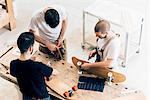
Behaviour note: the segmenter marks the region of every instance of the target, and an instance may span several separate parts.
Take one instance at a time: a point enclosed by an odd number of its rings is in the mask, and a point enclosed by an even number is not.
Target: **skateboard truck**
[[[65,98],[66,97],[71,97],[72,96],[74,91],[72,90],[70,90],[64,93]]]
[[[64,96],[67,97],[71,97],[74,93],[75,90],[76,92],[78,88],[76,87],[78,86],[73,86],[72,89],[64,93]]]
[[[106,75],[108,75],[107,80],[108,85],[112,85],[112,83],[113,77],[111,72],[110,72]]]
[[[83,70],[81,68],[82,63],[83,62],[79,61],[77,62],[77,66],[79,66],[80,70],[79,68],[78,74],[82,74],[83,72],[82,73]]]
[[[81,60],[80,62],[79,60],[77,63],[78,66],[81,66],[82,64]]]

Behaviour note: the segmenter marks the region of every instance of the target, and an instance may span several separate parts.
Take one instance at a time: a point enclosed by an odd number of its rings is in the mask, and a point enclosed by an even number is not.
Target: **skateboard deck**
[[[86,72],[97,76],[100,77],[107,79],[109,79],[109,76],[111,76],[112,80],[111,78],[111,82],[116,83],[124,82],[126,79],[125,75],[121,74],[122,73],[115,72],[109,69],[99,68],[93,67],[95,68],[90,68],[85,71]],[[89,62],[82,60],[79,59],[75,57],[72,57],[72,61],[73,63],[77,68],[79,71],[81,68],[82,64],[86,63],[90,63]]]
[[[54,91],[64,98],[67,99],[75,99],[75,95],[78,93],[76,93],[77,87],[76,86],[72,86],[72,87],[60,80],[56,77],[51,78],[53,79],[47,80],[46,79],[46,83],[48,87],[48,88],[52,89]]]

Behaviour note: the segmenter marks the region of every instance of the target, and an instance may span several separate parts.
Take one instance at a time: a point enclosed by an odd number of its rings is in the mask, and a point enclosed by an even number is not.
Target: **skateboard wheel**
[[[65,92],[64,95],[65,97],[69,97],[69,92]]]
[[[108,85],[112,85],[112,72],[110,72],[107,74],[108,76],[107,80],[108,82],[107,81]]]
[[[79,66],[81,66],[82,62],[78,61],[77,64]]]
[[[77,86],[73,86],[72,89],[73,91],[77,91],[78,87]]]
[[[68,93],[69,93],[69,97],[71,97],[73,94],[73,90],[69,90]]]

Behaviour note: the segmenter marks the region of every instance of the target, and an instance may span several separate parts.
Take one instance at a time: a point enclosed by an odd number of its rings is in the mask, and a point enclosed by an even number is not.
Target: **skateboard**
[[[49,80],[50,79],[46,79],[46,81],[47,87],[51,89],[57,93],[61,96],[66,99],[73,99],[74,98],[74,94],[76,94],[77,88],[78,90],[77,86],[72,86],[72,87],[60,80],[56,77],[53,77],[53,78]]]
[[[108,81],[108,82],[110,85],[112,81],[112,83],[117,83],[124,82],[126,79],[125,75],[121,74],[122,73],[115,72],[109,69],[102,68],[98,68],[94,67],[95,68],[90,68],[86,70],[83,70],[84,71],[90,74],[96,75],[96,76],[104,78]],[[76,66],[78,70],[82,70],[81,68],[82,64],[86,63],[90,63],[89,62],[82,60],[79,59],[75,57],[72,57],[72,61],[75,66]]]

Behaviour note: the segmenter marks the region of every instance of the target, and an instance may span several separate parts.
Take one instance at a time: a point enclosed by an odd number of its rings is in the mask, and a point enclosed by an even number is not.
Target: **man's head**
[[[21,53],[22,54],[26,53],[29,49],[30,50],[32,54],[33,48],[33,46],[35,38],[33,33],[29,32],[25,32],[23,33],[19,36],[17,41],[17,45]]]
[[[46,22],[51,28],[55,28],[59,23],[60,19],[59,13],[54,9],[48,9],[45,13],[45,17],[44,17]]]
[[[94,30],[97,37],[103,38],[107,36],[107,32],[110,31],[110,23],[106,20],[100,20],[95,26]]]

